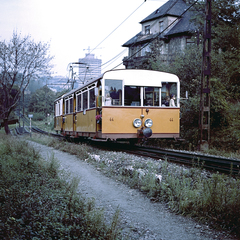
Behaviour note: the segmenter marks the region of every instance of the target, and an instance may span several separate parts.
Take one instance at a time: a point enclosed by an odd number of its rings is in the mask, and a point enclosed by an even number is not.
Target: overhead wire
[[[102,69],[104,69],[108,67],[111,63],[115,61],[127,51],[127,49],[124,49],[124,50],[120,52],[120,53],[110,60],[100,66],[103,66],[107,64],[109,64]]]
[[[110,64],[121,56],[128,50],[126,49],[125,49],[119,53],[114,57],[106,62],[102,64],[101,65],[100,67],[103,67],[104,65],[104,68],[108,67]],[[85,72],[85,70],[81,72],[78,73],[81,74]],[[94,69],[100,68],[98,67],[95,68],[90,71],[96,70]],[[106,65],[108,66],[105,66]]]
[[[139,5],[128,17],[124,19],[125,20],[121,22],[111,33],[107,35],[108,36],[104,38],[97,46],[92,49],[89,53],[90,54],[97,48],[109,37],[117,30],[120,26],[134,14],[146,1],[147,0],[143,0],[145,1]],[[123,50],[123,51],[114,57],[110,60],[100,66],[101,67],[109,63],[110,62],[111,62],[115,59],[116,59],[122,55],[126,50]],[[90,72],[96,69],[97,67],[95,68],[90,71],[88,70]],[[82,72],[78,74],[84,73],[85,72]]]
[[[91,53],[99,46],[111,35],[119,28],[122,24],[136,12],[146,1],[147,0],[143,0],[145,1],[138,7],[136,7],[138,8],[134,10],[125,20],[120,23],[121,24],[117,26],[111,33],[106,36],[108,37],[106,37],[94,48],[92,50],[90,53]]]
[[[146,43],[139,49],[126,59],[127,60],[131,59],[132,57],[141,51],[145,48],[161,35],[163,33],[180,19],[186,12],[198,2],[198,0],[196,0],[179,16],[169,25],[155,36],[155,37],[148,42]],[[105,38],[94,48],[92,50],[90,53],[93,51],[101,44],[126,21],[131,15],[135,12],[144,4],[146,0],[141,4],[141,5],[124,20],[120,25],[116,28]],[[119,58],[126,50],[125,48],[124,50],[117,55],[113,58],[100,66],[101,67],[111,62],[115,59]],[[122,62],[120,63],[111,69],[112,70],[113,70],[120,66],[124,62],[120,61]],[[152,23],[151,26],[155,25],[158,20],[158,19]],[[177,2],[177,0],[170,6],[173,7]],[[136,42],[130,46],[130,48],[136,44]],[[97,67],[91,70],[91,71],[95,70]]]

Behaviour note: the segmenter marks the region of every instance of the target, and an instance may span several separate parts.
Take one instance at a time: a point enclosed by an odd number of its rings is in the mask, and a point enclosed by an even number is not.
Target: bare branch
[[[2,94],[0,96],[0,118],[7,118],[12,110],[18,102],[20,97],[23,92],[28,86],[29,82],[43,75],[49,75],[52,67],[50,64],[53,58],[49,55],[49,51],[50,45],[46,43],[39,42],[37,43],[32,40],[30,36],[22,37],[17,32],[13,32],[12,39],[8,43],[4,41],[0,43],[0,90]]]

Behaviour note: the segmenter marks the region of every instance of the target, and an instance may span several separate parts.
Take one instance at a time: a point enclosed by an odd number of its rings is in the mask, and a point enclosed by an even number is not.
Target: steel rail
[[[31,127],[31,131],[37,133],[43,134],[45,135],[61,138],[65,138],[62,135],[58,134],[45,131],[33,125]],[[25,124],[29,127],[30,127],[30,121],[25,115],[21,114],[21,118]],[[25,129],[25,133],[30,133],[30,132]],[[18,133],[20,132],[16,129],[16,131],[19,135],[20,134],[22,133]]]
[[[146,147],[119,143],[107,142],[93,142],[93,144],[101,144],[101,148],[102,147],[108,150],[119,150],[133,154],[150,157],[156,159],[166,159],[172,162],[183,164],[191,166],[200,167],[213,171],[216,171],[228,174],[236,175],[240,175],[240,159],[235,159],[227,158],[219,156],[207,155],[195,152],[190,152],[174,150],[160,149],[162,148]],[[54,137],[65,138],[62,135],[48,132],[42,130],[36,126],[32,126],[32,131],[38,133]],[[24,116],[21,117],[26,124],[30,125],[30,120]]]
[[[173,162],[195,166],[204,168],[209,170],[216,171],[228,174],[240,175],[240,160],[236,159],[232,159],[218,156],[209,155],[205,155],[200,153],[192,152],[188,152],[175,150],[171,150],[161,149],[151,147],[133,146],[130,148],[126,149],[127,152],[144,156],[153,157],[151,158],[159,159],[163,158]]]

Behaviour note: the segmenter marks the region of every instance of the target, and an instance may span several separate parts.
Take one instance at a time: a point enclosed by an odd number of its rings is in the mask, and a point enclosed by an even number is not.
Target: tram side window
[[[66,109],[65,113],[68,114],[69,112],[69,106],[68,101],[70,100],[66,100],[65,103],[65,109]]]
[[[86,110],[88,107],[88,92],[87,91],[83,93],[83,110]]]
[[[92,108],[96,107],[95,94],[95,90],[93,89],[95,88],[89,90],[89,92],[90,99],[88,100],[90,101],[89,104],[90,108]]]
[[[122,80],[116,80],[106,79],[105,82],[105,105],[122,105]]]
[[[164,106],[170,106],[170,101],[171,95],[175,95],[175,96],[177,99],[177,83],[167,82],[162,82],[161,95],[161,105]],[[174,101],[175,101],[175,107],[176,105],[176,98]]]
[[[144,106],[159,106],[159,88],[149,87],[144,87]]]
[[[73,99],[72,97],[69,101],[70,107],[69,105],[70,109],[69,107],[69,113],[73,113]]]
[[[61,103],[57,102],[55,104],[55,116],[59,116],[60,114],[60,104]]]
[[[81,94],[77,95],[77,111],[81,111],[81,101],[82,103],[81,98]]]
[[[57,108],[58,116],[62,115],[61,114],[61,110],[60,101],[58,104],[58,110]]]
[[[124,92],[125,96],[124,103],[125,106],[139,106],[141,105],[140,96],[140,91],[141,87],[135,86],[125,86],[124,88]]]
[[[56,104],[56,116],[61,116],[63,114],[62,109],[62,101],[58,101]]]

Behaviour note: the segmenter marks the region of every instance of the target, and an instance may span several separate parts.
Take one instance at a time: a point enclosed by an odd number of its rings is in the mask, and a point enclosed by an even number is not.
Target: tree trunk
[[[11,132],[10,131],[8,124],[8,119],[4,119],[4,126],[5,132],[7,135]]]

